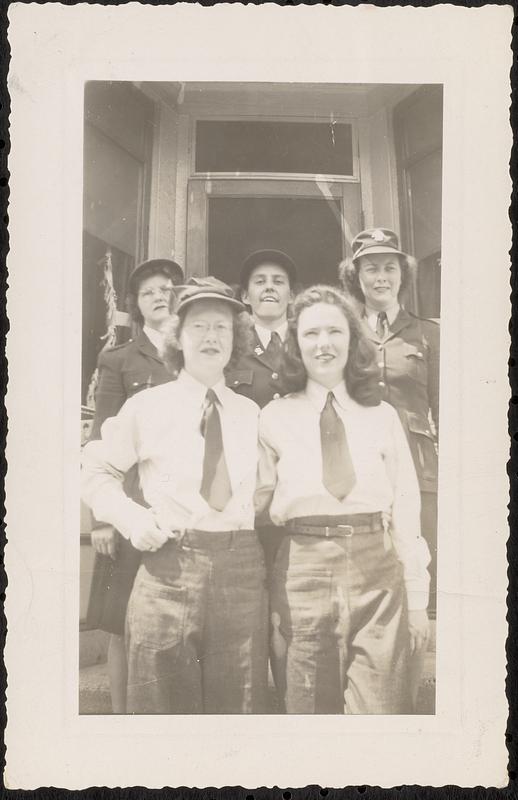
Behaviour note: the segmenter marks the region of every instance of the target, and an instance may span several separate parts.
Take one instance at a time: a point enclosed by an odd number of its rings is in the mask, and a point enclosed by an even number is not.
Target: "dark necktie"
[[[349,450],[344,426],[333,405],[333,392],[329,392],[326,403],[320,415],[320,426],[323,470],[323,484],[331,494],[341,500],[349,494],[356,482],[356,478]]]
[[[268,354],[270,363],[275,371],[279,371],[282,359],[282,350],[283,350],[281,338],[277,332],[273,331],[271,334],[270,340],[266,349],[266,353]]]
[[[385,311],[382,311],[378,313],[376,328],[376,333],[379,339],[385,339],[388,334],[389,328],[387,315]]]
[[[224,454],[220,416],[217,406],[217,397],[213,389],[207,389],[206,403],[201,422],[200,429],[205,441],[202,482],[200,492],[209,505],[214,509],[220,511],[224,509],[232,495],[232,490]]]

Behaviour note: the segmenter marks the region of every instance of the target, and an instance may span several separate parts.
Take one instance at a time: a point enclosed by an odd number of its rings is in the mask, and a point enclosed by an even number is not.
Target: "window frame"
[[[336,114],[329,116],[320,115],[316,116],[298,115],[266,115],[254,114],[232,115],[217,113],[194,114],[190,120],[190,137],[191,145],[190,152],[189,171],[190,177],[199,178],[214,178],[225,180],[255,179],[291,181],[314,181],[323,180],[327,182],[360,183],[359,146],[359,141],[357,119],[346,115]],[[351,126],[352,142],[353,173],[349,175],[336,175],[325,173],[291,173],[269,172],[197,172],[195,168],[196,156],[196,126],[198,122],[208,121],[213,122],[252,122],[256,122],[327,123],[331,120],[337,123],[349,124]]]

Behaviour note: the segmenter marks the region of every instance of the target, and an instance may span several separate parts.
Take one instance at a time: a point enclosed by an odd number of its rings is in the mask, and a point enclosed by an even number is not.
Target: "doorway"
[[[189,189],[189,200],[186,267],[189,275],[213,275],[230,284],[238,284],[240,265],[248,254],[256,249],[270,248],[283,250],[296,262],[301,288],[318,282],[336,284],[338,263],[349,253],[350,240],[360,229],[359,183],[349,182],[261,180],[217,180],[191,179]]]

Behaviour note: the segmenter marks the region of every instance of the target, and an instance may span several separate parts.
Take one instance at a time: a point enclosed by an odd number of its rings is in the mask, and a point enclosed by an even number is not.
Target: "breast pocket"
[[[427,376],[427,351],[424,344],[420,346],[405,342],[403,344],[403,356],[405,360],[407,374],[412,378],[422,384],[426,384]]]
[[[124,374],[124,382],[126,389],[127,396],[130,397],[139,392],[157,385],[157,381],[155,381],[150,370],[144,371],[140,370],[138,371],[129,371]]]
[[[227,385],[236,391],[246,390],[252,386],[254,374],[252,369],[247,369],[245,370],[232,370],[227,376]]]
[[[427,419],[421,415],[414,412],[406,412],[407,423],[409,434],[409,441],[417,472],[419,478],[425,481],[431,481],[435,482],[437,479],[437,468],[438,460],[435,439],[433,435]]]

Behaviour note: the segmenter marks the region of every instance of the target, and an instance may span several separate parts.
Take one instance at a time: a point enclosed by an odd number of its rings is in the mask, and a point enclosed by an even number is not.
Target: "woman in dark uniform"
[[[139,264],[130,275],[127,303],[132,318],[142,329],[135,339],[101,353],[98,361],[99,381],[95,399],[96,403],[91,439],[100,439],[102,425],[107,418],[115,416],[128,398],[143,390],[170,381],[171,376],[158,352],[163,340],[162,327],[170,318],[170,301],[173,287],[183,282],[183,271],[176,262],[166,259],[153,259]],[[100,628],[111,634],[108,652],[108,665],[113,713],[125,713],[126,701],[127,668],[124,640],[124,629],[126,609],[141,556],[140,552],[110,526],[99,521],[92,532],[92,545],[98,554],[93,589],[103,595]],[[142,501],[136,469],[126,475],[125,490],[137,501]],[[105,576],[99,586],[97,576]]]
[[[431,565],[430,610],[434,615],[436,606],[437,498],[437,479],[438,473],[437,442],[439,417],[439,325],[433,321],[419,318],[403,308],[400,301],[411,280],[412,258],[400,250],[397,235],[389,229],[368,229],[357,235],[352,244],[353,253],[352,260],[344,263],[340,273],[345,289],[360,303],[364,333],[376,347],[378,355],[379,383],[384,400],[393,405],[398,412],[409,443],[420,486],[421,498],[421,529],[430,549],[432,560]]]

